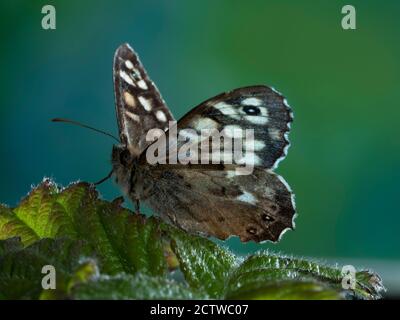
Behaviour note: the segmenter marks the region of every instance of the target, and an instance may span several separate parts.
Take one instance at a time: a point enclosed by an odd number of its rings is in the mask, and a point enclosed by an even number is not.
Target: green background
[[[290,137],[292,144],[288,156],[278,169],[292,187],[296,195],[298,213],[295,232],[287,232],[279,244],[242,244],[235,238],[227,243],[238,253],[252,252],[260,248],[268,248],[290,254],[318,257],[385,261],[385,266],[400,260],[399,164],[400,160],[399,124],[400,78],[400,1],[211,1],[2,1],[0,7],[1,39],[0,62],[1,66],[0,161],[0,201],[12,206],[46,175],[65,185],[74,180],[96,181],[109,172],[112,140],[79,128],[49,123],[51,117],[68,117],[114,133],[117,129],[114,111],[112,76],[112,60],[115,48],[127,41],[134,47],[177,119],[203,100],[227,90],[242,86],[264,84],[273,86],[285,95],[294,111],[295,117]],[[346,4],[355,5],[357,12],[357,30],[342,30],[341,25],[341,7]],[[57,9],[57,30],[41,29],[41,7],[52,3]],[[108,182],[98,187],[105,199],[112,199],[120,194],[116,184]]]

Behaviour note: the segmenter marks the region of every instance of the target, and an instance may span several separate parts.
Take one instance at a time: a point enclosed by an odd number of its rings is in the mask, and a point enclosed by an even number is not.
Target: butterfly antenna
[[[97,182],[96,182],[92,184],[96,186],[101,184],[107,180],[110,179],[113,173],[113,170],[111,170],[109,174],[105,177]]]
[[[79,122],[68,119],[59,118],[55,118],[50,121],[55,122],[61,122],[73,124],[78,126],[92,130],[99,133],[103,134],[112,138],[118,142],[120,143],[120,140],[113,135],[109,133],[95,128],[84,124]]]

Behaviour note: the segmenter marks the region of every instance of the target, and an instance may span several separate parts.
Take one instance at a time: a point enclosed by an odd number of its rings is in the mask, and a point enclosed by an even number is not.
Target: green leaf
[[[344,290],[342,283],[343,275],[340,269],[309,260],[283,256],[267,252],[261,252],[244,259],[237,257],[228,250],[207,239],[191,235],[170,225],[166,225],[156,218],[147,218],[123,208],[116,202],[102,201],[92,186],[86,183],[75,183],[64,189],[60,189],[51,181],[47,179],[37,186],[15,209],[0,205],[0,239],[9,239],[0,243],[0,298],[7,299],[188,299],[196,298],[259,299],[342,299],[346,298],[377,299],[384,288],[379,276],[367,270],[356,271],[354,290]],[[41,285],[43,265],[53,265],[57,271],[57,290],[43,290]],[[172,273],[178,267],[182,273]],[[178,278],[183,273],[184,279]]]
[[[229,274],[237,264],[237,258],[229,251],[219,246],[213,242],[207,239],[193,236],[175,228],[168,227],[169,234],[172,239],[172,249],[176,255],[185,278],[191,287],[206,292],[212,298],[217,298],[223,295],[225,288],[225,283]]]
[[[340,294],[340,293],[326,285],[325,284],[311,281],[292,280],[268,281],[264,278],[260,276],[259,283],[254,282],[248,283],[245,286],[241,286],[239,291],[232,292],[225,297],[228,299],[238,299],[261,300],[336,300],[344,298]]]
[[[116,204],[100,200],[96,191],[88,183],[75,183],[60,191],[51,180],[46,179],[27,196],[17,208],[11,209],[2,206],[0,213],[0,240],[19,235],[24,245],[28,245],[39,239],[66,237],[83,240],[96,254],[101,265],[102,272],[109,274],[142,272],[154,275],[160,275],[166,272],[167,266],[164,251],[165,242],[162,238],[159,224],[156,219],[146,219],[143,215],[134,214]]]
[[[5,206],[0,204],[0,240],[3,240],[14,237],[20,237],[22,241],[25,245],[31,244],[39,239],[38,235],[12,212],[12,210]]]
[[[136,275],[122,274],[111,276],[103,276],[93,281],[78,285],[72,290],[71,295],[74,299],[112,299],[116,300],[127,299],[200,299],[205,298],[204,294],[194,292],[187,285],[162,277],[152,277],[148,275],[137,273]]]
[[[80,268],[88,262],[82,259],[90,254],[90,253],[81,241],[73,241],[69,239],[43,239],[25,248],[22,245],[19,239],[14,238],[0,242],[0,299],[37,299],[41,297],[65,298],[72,279],[76,283],[84,281],[90,278],[91,274],[87,273],[84,277],[77,278]],[[47,265],[52,265],[56,271],[56,290],[43,290],[42,283],[42,279],[46,274],[42,274],[42,268]]]
[[[343,275],[340,269],[307,260],[290,257],[281,256],[267,252],[260,252],[246,259],[232,274],[229,280],[226,298],[249,297],[249,294],[256,298],[255,292],[258,292],[259,297],[266,298],[298,299],[300,295],[304,299],[319,299],[323,298],[334,299],[342,299],[352,294],[357,298],[372,299],[376,299],[380,298],[380,292],[384,289],[381,280],[377,275],[367,271],[358,271],[356,274],[356,286],[354,290],[347,290],[343,289],[342,284]],[[282,291],[278,290],[280,287]]]

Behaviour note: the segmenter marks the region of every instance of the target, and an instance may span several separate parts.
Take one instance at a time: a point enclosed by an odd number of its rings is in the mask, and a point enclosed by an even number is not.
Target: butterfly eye
[[[131,157],[131,156],[130,152],[126,149],[124,150],[120,153],[120,162],[123,166],[127,166],[129,164]]]
[[[247,115],[257,115],[261,113],[259,112],[261,112],[259,107],[253,106],[245,106],[244,105],[243,110]]]

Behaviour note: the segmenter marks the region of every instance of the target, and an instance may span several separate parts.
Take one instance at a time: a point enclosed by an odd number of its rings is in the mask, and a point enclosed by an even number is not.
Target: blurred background
[[[0,18],[2,49],[0,53],[0,147],[0,201],[14,207],[26,193],[45,176],[53,177],[59,184],[66,185],[75,180],[97,181],[110,171],[111,139],[76,127],[48,122],[52,117],[68,117],[117,134],[112,77],[112,62],[114,51],[122,42],[129,42],[139,54],[151,78],[157,85],[175,117],[179,118],[200,102],[224,91],[247,85],[264,84],[273,86],[284,94],[294,110],[295,118],[290,137],[292,144],[288,156],[278,169],[292,187],[296,195],[298,214],[295,232],[287,232],[279,244],[243,244],[235,238],[225,243],[238,254],[246,254],[262,249],[371,268],[380,273],[392,296],[400,293],[400,231],[399,188],[400,141],[399,136],[400,102],[400,1],[314,1],[310,0],[236,1],[227,0],[177,1],[94,1],[48,1],[14,0],[0,2]],[[354,5],[357,15],[357,30],[343,30],[341,8],[347,4]],[[56,7],[56,30],[43,30],[41,9],[47,3]],[[99,187],[102,197],[110,200],[121,194],[118,187],[109,181]]]

